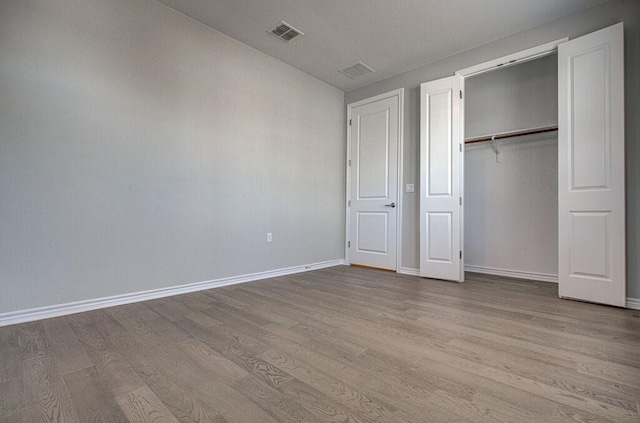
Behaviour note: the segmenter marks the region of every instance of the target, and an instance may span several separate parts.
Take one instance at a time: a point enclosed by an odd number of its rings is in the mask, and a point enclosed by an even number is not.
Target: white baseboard
[[[543,281],[547,282],[558,283],[558,276],[554,275],[533,273],[529,272],[513,271],[502,269],[488,268],[468,265],[464,267],[465,271],[478,273],[512,277]],[[640,298],[626,297],[626,308],[631,309],[640,310]],[[398,269],[398,273],[415,276],[420,276],[420,272],[419,269],[409,268],[403,268]]]
[[[303,272],[346,264],[344,259],[335,260],[285,268],[262,272],[218,279],[146,291],[56,305],[4,313],[0,313],[0,327],[10,325],[61,316],[115,306],[199,291],[214,288]]]
[[[626,299],[626,308],[631,309],[640,310],[640,298],[636,298],[628,297]]]
[[[418,269],[401,267],[397,272],[397,273],[414,276],[420,276],[420,270]]]
[[[557,283],[558,279],[557,275],[543,274],[529,272],[515,271],[503,269],[491,268],[467,265],[463,267],[465,271],[485,274],[489,274],[523,279],[527,279]],[[418,269],[401,267],[398,273],[415,276],[420,276],[420,270]]]
[[[478,273],[495,275],[516,278],[523,279],[527,279],[546,282],[558,283],[558,275],[512,270],[468,265],[464,265],[464,270],[468,272],[473,272]]]

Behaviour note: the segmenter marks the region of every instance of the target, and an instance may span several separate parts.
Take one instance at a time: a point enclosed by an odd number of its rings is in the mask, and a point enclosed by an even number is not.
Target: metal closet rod
[[[517,137],[529,135],[539,134],[558,131],[557,125],[552,127],[548,127],[533,129],[511,132],[499,134],[477,138],[473,138],[465,140],[465,144],[470,144],[488,141],[495,140]]]

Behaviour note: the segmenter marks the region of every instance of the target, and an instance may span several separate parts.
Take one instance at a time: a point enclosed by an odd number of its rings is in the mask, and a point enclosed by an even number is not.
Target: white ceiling
[[[607,0],[157,0],[184,14],[344,91],[348,91],[402,72],[522,31],[605,2]],[[305,33],[288,44],[265,32],[282,20]],[[354,81],[337,71],[360,61],[377,71]]]

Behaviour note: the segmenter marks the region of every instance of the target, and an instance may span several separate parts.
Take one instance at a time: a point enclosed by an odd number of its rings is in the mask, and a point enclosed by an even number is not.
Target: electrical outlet
[[[266,236],[266,241],[267,243],[271,243],[272,241],[272,233],[267,233]]]

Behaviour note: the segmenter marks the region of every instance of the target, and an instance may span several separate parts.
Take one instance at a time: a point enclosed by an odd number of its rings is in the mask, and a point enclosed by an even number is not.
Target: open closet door
[[[559,296],[564,297],[625,307],[625,211],[624,166],[624,117],[623,24],[613,26],[561,44],[558,49],[559,89],[559,274]]]
[[[420,190],[420,275],[425,277],[463,282],[464,278],[461,243],[462,235],[461,173],[462,169],[462,135],[460,76],[455,76],[421,84],[421,99]]]

